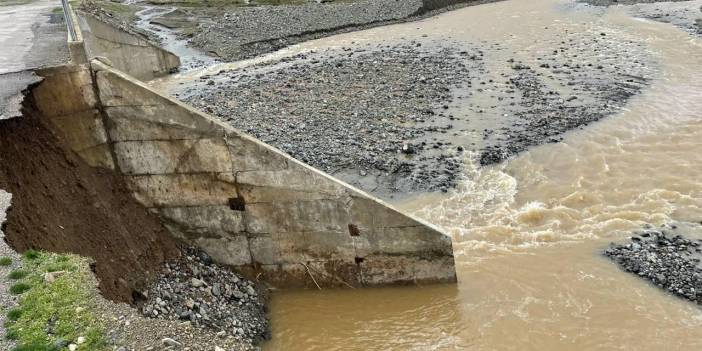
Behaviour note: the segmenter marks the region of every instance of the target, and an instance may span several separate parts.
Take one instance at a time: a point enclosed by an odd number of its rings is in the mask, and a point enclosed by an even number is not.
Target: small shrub
[[[21,279],[27,276],[28,274],[28,272],[24,270],[13,270],[8,274],[8,278],[16,280]]]
[[[39,252],[32,249],[28,249],[24,254],[24,257],[29,260],[33,260],[38,258],[40,257],[40,253]]]
[[[22,313],[21,309],[17,308],[12,308],[7,314],[7,316],[8,320],[13,321],[15,321],[20,318],[20,317]]]
[[[31,288],[31,286],[25,283],[17,283],[13,285],[9,288],[10,293],[17,295],[21,294],[25,292]]]
[[[0,257],[0,266],[8,266],[12,264],[12,260],[10,257],[4,256],[2,257]]]

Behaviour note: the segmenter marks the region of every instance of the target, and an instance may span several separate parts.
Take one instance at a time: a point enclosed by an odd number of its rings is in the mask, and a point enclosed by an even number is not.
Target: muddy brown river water
[[[297,49],[338,45],[351,41],[418,35],[463,37],[470,41],[498,42],[516,50],[524,62],[533,62],[542,50],[551,50],[547,40],[571,32],[606,32],[624,40],[634,38],[645,44],[657,63],[651,86],[629,101],[624,111],[585,128],[567,133],[562,142],[536,147],[496,166],[478,168],[470,155],[466,158],[466,170],[458,189],[445,195],[427,194],[395,205],[446,229],[453,237],[459,283],[454,285],[372,289],[280,292],[273,295],[271,310],[273,338],[263,349],[276,350],[702,350],[702,308],[672,296],[622,270],[600,254],[610,242],[621,240],[646,224],[658,226],[675,221],[690,236],[699,238],[702,209],[702,41],[670,25],[630,17],[623,8],[595,9],[557,0],[508,1],[466,8],[422,21],[342,35],[303,44]]]

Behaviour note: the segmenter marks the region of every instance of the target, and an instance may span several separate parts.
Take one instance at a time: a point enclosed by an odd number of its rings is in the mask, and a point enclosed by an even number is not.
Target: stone
[[[202,280],[195,278],[191,278],[190,281],[190,286],[191,284],[194,288],[198,288],[205,285],[205,281],[204,283]]]
[[[55,272],[50,272],[44,273],[43,277],[44,281],[48,283],[52,283],[59,277],[64,274],[65,274],[65,271],[57,271]]]
[[[170,347],[181,347],[182,345],[181,343],[171,338],[163,338],[162,341],[163,344]]]

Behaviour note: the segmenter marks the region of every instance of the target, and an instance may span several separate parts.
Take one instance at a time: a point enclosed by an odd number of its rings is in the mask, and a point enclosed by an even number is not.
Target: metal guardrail
[[[76,41],[78,40],[74,23],[72,12],[70,5],[67,0],[61,0],[64,16],[68,31],[69,35],[71,41]]]

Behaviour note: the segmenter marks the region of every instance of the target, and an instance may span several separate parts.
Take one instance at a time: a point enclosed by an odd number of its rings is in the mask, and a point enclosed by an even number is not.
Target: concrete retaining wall
[[[81,14],[78,18],[79,27],[85,42],[86,50],[89,58],[103,57],[107,59],[112,66],[141,80],[149,80],[170,73],[180,65],[180,61],[177,56],[161,48],[154,46],[144,39],[138,37],[107,24],[88,14]]]
[[[294,159],[271,147],[173,99],[160,94],[137,80],[95,59],[91,64],[66,67],[43,72],[44,80],[33,92],[52,128],[72,149],[92,166],[113,170],[123,175],[137,200],[159,216],[174,235],[207,251],[216,261],[230,265],[247,275],[260,278],[280,287],[359,285],[372,285],[417,282],[452,282],[456,280],[451,239],[432,226],[401,213],[376,199]]]

